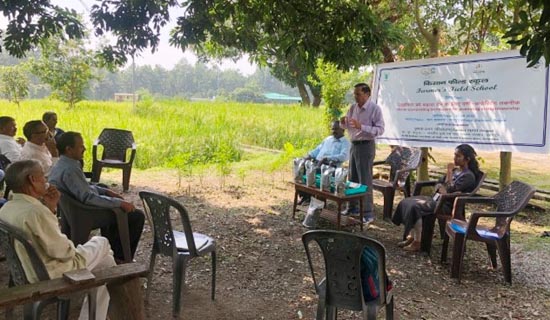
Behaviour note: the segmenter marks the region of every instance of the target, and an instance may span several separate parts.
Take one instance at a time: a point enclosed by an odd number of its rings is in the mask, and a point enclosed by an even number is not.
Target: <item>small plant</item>
[[[178,183],[177,185],[180,190],[182,186],[182,177],[192,177],[192,169],[193,167],[191,163],[190,164],[191,154],[188,152],[183,152],[175,155],[170,159],[168,163],[168,167],[176,169],[178,176]],[[190,191],[190,187],[188,187],[188,191]]]

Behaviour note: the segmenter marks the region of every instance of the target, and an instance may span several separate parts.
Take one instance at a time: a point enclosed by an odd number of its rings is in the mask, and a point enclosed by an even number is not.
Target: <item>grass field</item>
[[[280,150],[289,142],[292,146],[286,150],[300,154],[318,142],[319,136],[323,136],[329,131],[321,129],[323,116],[320,110],[295,106],[224,103],[214,102],[192,102],[172,100],[155,102],[151,101],[140,101],[134,111],[130,103],[122,103],[91,101],[80,102],[72,111],[60,102],[52,100],[32,100],[22,102],[20,107],[6,101],[0,101],[1,114],[15,117],[19,128],[18,136],[23,134],[21,129],[26,121],[40,119],[44,111],[54,111],[58,113],[59,122],[58,126],[66,131],[77,131],[83,134],[87,148],[90,150],[94,139],[99,135],[102,129],[108,127],[132,130],[139,149],[135,165],[139,168],[192,166],[210,164],[229,163],[240,160],[242,156],[240,145],[245,144]],[[90,152],[86,157],[86,163],[90,162]]]
[[[181,174],[191,174],[214,166],[219,174],[225,175],[231,173],[242,174],[249,169],[274,170],[290,166],[290,158],[303,155],[329,133],[323,124],[323,110],[296,106],[215,102],[193,102],[177,100],[154,101],[146,99],[139,102],[134,110],[129,102],[119,103],[99,101],[86,101],[79,103],[75,109],[68,109],[65,104],[54,100],[35,100],[23,101],[20,107],[0,99],[0,114],[15,117],[19,127],[18,136],[22,134],[22,128],[25,122],[40,118],[44,111],[54,111],[58,113],[59,125],[61,129],[82,132],[88,151],[85,157],[87,168],[91,163],[91,145],[103,128],[110,127],[132,130],[138,146],[135,167],[140,169],[159,168],[175,168]],[[514,153],[512,178],[530,183],[541,189],[550,190],[550,170],[546,164],[547,155],[521,154]],[[481,165],[491,179],[498,179],[499,165],[499,152],[480,152]],[[437,162],[430,165],[443,168],[447,162],[452,161],[452,149],[434,149],[432,152]],[[284,151],[278,154],[260,151],[251,153],[243,151],[242,144]],[[378,146],[377,158],[382,158],[389,153],[388,146]]]

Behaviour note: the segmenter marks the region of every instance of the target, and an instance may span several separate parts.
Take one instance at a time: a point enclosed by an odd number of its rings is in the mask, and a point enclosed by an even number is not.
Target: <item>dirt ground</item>
[[[293,190],[288,173],[250,173],[244,176],[226,178],[224,187],[220,189],[220,178],[185,178],[180,188],[176,187],[177,179],[176,174],[163,171],[139,171],[132,174],[131,191],[125,196],[141,206],[137,194],[138,190],[152,190],[168,194],[178,199],[190,212],[194,231],[208,234],[217,240],[218,264],[215,301],[210,301],[210,257],[192,260],[187,273],[187,282],[180,319],[314,319],[317,300],[300,236],[307,230],[301,225],[302,213],[293,220],[291,216]],[[550,273],[547,265],[550,260],[550,238],[538,238],[539,217],[547,212],[531,211],[513,224],[514,230],[528,230],[519,232],[529,245],[518,242],[513,233],[512,261],[513,282],[511,286],[505,284],[500,268],[496,270],[489,269],[485,246],[469,241],[465,258],[462,283],[458,284],[449,277],[449,265],[440,265],[441,240],[435,238],[431,258],[402,251],[396,244],[400,240],[402,229],[382,220],[382,197],[375,192],[377,219],[364,234],[383,243],[387,251],[387,268],[394,285],[396,319],[550,319]],[[165,319],[171,317],[172,275],[170,259],[160,258],[155,267],[150,301],[146,305],[147,319]],[[152,239],[150,227],[146,225],[136,258],[140,262],[148,263]],[[339,311],[339,319],[360,319],[359,313]],[[119,171],[105,175],[106,181],[119,181]],[[320,227],[333,228],[328,224],[322,223]],[[4,266],[0,276],[6,279]],[[348,231],[361,232],[358,227]],[[378,316],[383,319],[383,310]]]

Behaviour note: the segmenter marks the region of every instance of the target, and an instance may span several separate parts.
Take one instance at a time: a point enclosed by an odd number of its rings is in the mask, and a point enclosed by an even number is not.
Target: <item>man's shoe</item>
[[[373,222],[375,221],[373,220],[375,220],[373,216],[364,216],[363,219],[363,223],[368,225],[369,224]]]

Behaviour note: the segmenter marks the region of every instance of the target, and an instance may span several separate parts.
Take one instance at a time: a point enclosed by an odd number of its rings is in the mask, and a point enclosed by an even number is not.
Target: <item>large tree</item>
[[[221,39],[232,47],[245,48],[247,52],[264,44],[265,38],[241,37],[244,33],[251,35],[261,27],[273,27],[275,32],[285,25],[284,34],[270,34],[279,41],[288,43],[282,47],[290,48],[288,41],[299,40],[296,44],[302,45],[301,40],[311,43],[317,41],[318,36],[327,38],[321,44],[332,43],[333,51],[338,51],[347,60],[357,58],[352,47],[343,47],[345,40],[352,38],[359,42],[369,37],[372,30],[380,35],[380,29],[370,13],[363,15],[368,2],[374,9],[389,8],[394,12],[383,19],[390,22],[403,21],[402,7],[406,7],[405,2],[393,0],[351,1],[305,1],[293,0],[280,2],[275,0],[259,1],[186,0],[181,3],[175,0],[142,0],[138,1],[98,0],[99,4],[92,7],[93,26],[96,34],[113,33],[117,38],[115,45],[105,46],[103,53],[108,60],[122,65],[127,59],[147,48],[156,49],[159,42],[160,30],[170,20],[169,9],[173,7],[185,8],[185,13],[178,20],[178,27],[172,37],[173,43],[187,46]],[[46,39],[59,34],[69,38],[83,37],[84,28],[75,11],[53,5],[50,0],[30,1],[0,1],[0,11],[9,20],[5,30],[0,30],[0,51],[7,50],[12,56],[20,57]],[[536,63],[544,56],[547,66],[550,62],[550,2],[539,0],[522,0],[490,1],[464,0],[458,1],[447,0],[438,2],[441,6],[456,3],[466,15],[478,3],[482,9],[499,6],[501,2],[507,6],[519,4],[518,19],[515,24],[506,28],[508,32],[505,36],[519,46],[530,63]],[[391,61],[392,47],[376,42],[364,43],[361,49],[378,50],[381,44],[386,61]],[[467,18],[476,23],[488,17],[481,10]],[[494,11],[489,13],[492,21],[502,19],[505,15],[493,15]],[[466,19],[462,24],[464,32],[469,32],[470,28]],[[232,35],[225,31],[233,26],[237,27]],[[484,35],[482,29],[480,34],[466,34],[471,38]],[[243,19],[260,25],[241,24]],[[267,56],[258,56],[257,60],[267,62]],[[329,57],[338,58],[329,53],[327,61],[334,61]],[[362,23],[364,29],[352,28]],[[302,36],[301,38],[289,37],[289,34]],[[340,34],[351,38],[338,38]],[[371,39],[385,40],[376,36]],[[424,11],[434,7],[425,6]],[[300,17],[298,21],[291,17]],[[284,58],[287,52],[283,50]],[[248,20],[249,15],[254,18]]]
[[[181,3],[185,10],[185,14],[177,19],[177,27],[172,31],[171,44],[185,49],[191,47],[203,57],[217,58],[236,57],[246,53],[261,66],[267,66],[277,78],[298,89],[305,104],[320,105],[320,87],[312,84],[309,79],[314,76],[315,64],[318,58],[334,63],[340,68],[345,70],[381,60],[381,48],[389,41],[396,38],[390,33],[391,25],[379,19],[364,1],[326,1],[302,0],[280,1],[275,0],[257,1],[188,0]],[[165,23],[169,16],[168,7],[175,4],[171,1],[162,2],[145,0],[146,8],[140,11],[129,2],[104,1],[102,5],[94,6],[92,10],[92,16],[96,25],[104,26],[124,41],[119,40],[116,47],[126,51],[141,47],[144,41],[137,41],[153,35],[142,30],[157,31]],[[153,23],[151,30],[148,25],[149,21]],[[309,92],[314,97],[310,100]],[[151,41],[153,48],[156,43]]]

